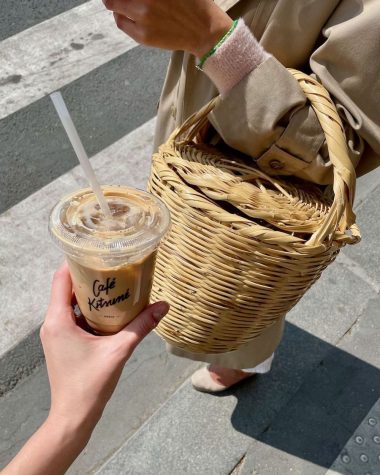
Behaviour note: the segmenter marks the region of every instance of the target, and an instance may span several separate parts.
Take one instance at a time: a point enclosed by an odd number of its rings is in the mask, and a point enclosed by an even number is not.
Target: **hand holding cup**
[[[183,50],[200,57],[215,45],[218,41],[230,28],[233,20],[211,0],[103,0],[106,8],[114,12],[115,21],[118,27],[140,44],[171,50]]]
[[[41,328],[41,338],[45,355],[51,389],[51,404],[50,417],[62,421],[74,421],[79,425],[86,421],[94,425],[100,417],[117,384],[124,366],[136,347],[149,332],[153,330],[163,316],[168,312],[169,306],[164,302],[157,303],[149,306],[127,326],[117,334],[110,336],[97,336],[87,332],[78,326],[71,305],[73,288],[68,267],[66,263],[55,273],[51,294],[51,298],[45,321]]]

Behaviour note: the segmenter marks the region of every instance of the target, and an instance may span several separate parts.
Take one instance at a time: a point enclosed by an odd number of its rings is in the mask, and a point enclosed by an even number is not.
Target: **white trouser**
[[[264,374],[270,371],[271,369],[272,362],[274,358],[274,352],[271,356],[255,367],[253,368],[246,368],[241,370],[248,373],[250,373]]]

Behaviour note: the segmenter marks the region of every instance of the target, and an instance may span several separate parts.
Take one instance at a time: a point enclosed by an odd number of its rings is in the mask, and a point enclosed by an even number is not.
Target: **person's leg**
[[[271,356],[255,367],[246,369],[236,369],[220,366],[213,364],[207,367],[202,368],[194,373],[192,377],[192,383],[194,388],[200,391],[207,392],[221,392],[256,374],[263,374],[270,371],[272,362],[274,357],[274,353]]]
[[[263,374],[268,373],[271,369],[272,364],[274,357],[274,353],[272,353],[272,355],[259,364],[252,368],[246,368],[242,370],[243,372],[259,374]]]
[[[192,378],[192,382],[195,388],[200,391],[217,392],[228,388],[254,374],[261,374],[269,371],[271,366],[273,355],[282,338],[284,327],[284,318],[283,318],[262,331],[262,333],[249,342],[240,346],[237,350],[224,353],[213,354],[195,353],[167,344],[167,351],[177,356],[187,358],[192,360],[210,363],[210,367],[205,367],[195,372]],[[210,389],[210,383],[212,387],[218,389]]]

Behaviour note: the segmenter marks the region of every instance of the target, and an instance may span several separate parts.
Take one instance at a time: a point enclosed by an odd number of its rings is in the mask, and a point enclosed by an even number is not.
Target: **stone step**
[[[230,475],[245,455],[238,475],[280,475],[285,474],[322,475],[326,472],[380,395],[379,355],[367,350],[375,343],[380,330],[380,321],[376,312],[380,304],[379,297],[373,297],[361,313],[360,320],[352,323],[349,331],[341,334],[337,346],[289,323],[284,340],[279,350],[271,373],[246,382],[238,389],[219,396],[196,393],[187,381],[149,421],[124,444],[117,453],[95,473],[99,475],[129,474],[134,475],[173,475],[185,473],[191,475]],[[374,443],[370,459],[374,463],[376,454]],[[351,472],[357,474],[367,472]]]
[[[0,41],[14,35],[39,23],[86,2],[88,0],[41,0],[38,2],[30,2],[30,0],[19,0],[16,5],[14,0],[2,0],[2,14],[0,18]]]
[[[67,473],[71,475],[83,475],[92,473],[119,449],[145,422],[150,416],[154,414],[200,364],[168,355],[160,338],[153,333],[143,341],[127,364],[116,390],[91,438],[89,443],[84,451]],[[45,365],[42,365],[31,375],[0,399],[0,470],[5,466],[43,421],[48,413],[50,401],[50,393]]]
[[[47,230],[48,217],[52,207],[62,196],[87,185],[79,165],[67,173],[58,178],[0,216],[0,291],[3,299],[0,309],[0,319],[2,327],[0,334],[0,395],[11,389],[23,377],[29,374],[42,360],[42,353],[38,335],[38,329],[43,320],[48,300],[53,272],[63,260],[63,256],[52,243]],[[154,120],[150,120],[92,158],[92,163],[103,184],[126,184],[144,189],[149,172],[154,126]]]
[[[238,389],[219,396],[201,394],[192,390],[188,377],[198,364],[168,356],[161,341],[153,334],[142,344],[126,368],[121,381],[89,445],[70,470],[71,474],[90,474],[175,475],[182,473],[201,475],[234,475],[290,473],[318,475],[326,471],[379,397],[378,356],[375,351],[379,332],[379,307],[378,276],[368,275],[368,260],[360,252],[353,261],[361,272],[353,272],[343,255],[329,268],[289,315],[284,339],[277,353],[272,372],[246,382]],[[46,414],[49,406],[49,393],[45,370],[41,368],[0,400],[0,425],[5,428],[1,437],[0,464],[4,465],[38,426]],[[362,245],[364,254],[376,248],[376,236],[371,230],[380,217],[379,208],[373,205],[380,199],[380,186],[374,186],[366,196],[358,210],[363,234],[366,238]],[[115,148],[93,159],[96,167],[106,167],[110,160],[122,164],[124,156],[133,156],[142,147],[138,137],[149,137],[153,130],[152,121],[129,137],[128,144],[115,144]],[[61,182],[59,186],[78,185],[79,170]],[[145,172],[132,166],[130,170],[143,178]],[[63,190],[52,187],[49,192],[54,197]]]
[[[380,473],[380,419],[378,419],[378,401],[380,397],[380,354],[377,350],[380,331],[380,297],[369,300],[366,307],[350,330],[305,379],[300,389],[286,406],[250,446],[238,475],[324,475],[329,468],[328,474],[356,475]]]
[[[135,47],[107,63],[95,68],[96,64],[91,64],[95,69],[61,88],[64,97],[88,154],[92,157],[154,117],[167,64],[168,53],[157,49]],[[0,135],[0,170],[0,214],[7,210],[76,166],[78,162],[49,97],[45,96],[1,120]]]
[[[353,272],[343,254],[323,275],[295,308],[290,312],[284,338],[278,350],[271,373],[247,381],[237,389],[218,396],[196,393],[187,380],[171,397],[95,474],[102,475],[130,474],[135,475],[176,475],[183,472],[192,475],[282,475],[287,474],[324,475],[344,449],[345,445],[380,396],[380,360],[377,352],[380,316],[379,277],[373,279],[368,274],[368,261],[358,254],[355,264],[362,272]],[[375,204],[380,200],[380,187],[373,175],[361,182],[361,203],[357,210],[365,239],[363,243],[364,253],[376,244],[372,223],[380,221],[380,210]],[[371,453],[371,464],[376,454]]]
[[[367,474],[380,472],[380,399],[378,399],[355,432],[351,437],[334,463],[331,469],[327,474],[328,475],[359,473],[364,470]]]
[[[372,349],[370,335],[375,342],[379,321],[376,312],[380,303],[377,294],[368,285],[339,264],[330,268],[290,315],[284,339],[279,350],[271,373],[248,381],[235,391],[217,397],[193,391],[187,379],[198,364],[167,355],[160,339],[153,334],[144,341],[128,364],[115,393],[87,448],[67,473],[80,475],[91,474],[176,475],[180,473],[203,475],[229,475],[246,454],[253,453],[252,443],[266,436],[281,433],[287,428],[289,434],[269,444],[261,443],[259,452],[255,451],[255,462],[266,460],[273,461],[272,468],[278,465],[282,471],[247,472],[251,458],[247,456],[242,466],[244,475],[250,473],[285,474],[288,466],[275,458],[277,452],[293,459],[298,450],[301,470],[316,462],[308,460],[307,428],[315,415],[321,416],[315,407],[312,413],[306,410],[322,401],[319,411],[325,410],[326,400],[330,402],[330,410],[335,409],[333,397],[336,391],[341,394],[341,411],[350,404],[351,416],[346,422],[342,419],[338,441],[342,444],[342,435],[348,435],[347,424],[355,422],[372,402],[379,390],[374,365],[378,361],[371,361]],[[0,426],[6,428],[0,439],[0,466],[6,463],[42,421],[49,407],[49,394],[45,368],[41,368],[0,400]],[[355,399],[344,400],[344,390],[354,374],[358,377],[348,396],[355,395]],[[338,454],[341,447],[336,441],[329,444],[330,458]],[[296,433],[286,424],[289,413],[294,424],[299,420]],[[333,295],[338,296],[334,307],[327,313],[328,301]],[[305,434],[300,448],[292,446],[301,432]],[[288,473],[323,474],[320,467],[318,472],[301,471]],[[343,312],[344,303],[348,301],[351,305]],[[373,384],[374,391],[368,391],[368,384]],[[361,392],[355,392],[365,380]],[[276,424],[280,424],[281,431],[276,431]],[[355,295],[349,292],[352,288],[356,289]],[[319,396],[329,389],[324,398]],[[292,442],[287,442],[292,434]],[[350,354],[355,347],[355,354]]]
[[[91,0],[22,31],[0,42],[1,57],[0,96],[0,119],[10,115],[52,92],[63,87],[136,46],[135,42],[116,28],[112,14],[106,10],[102,2],[95,0]]]
[[[309,467],[318,467],[317,474],[326,472],[379,394],[378,361],[369,359],[370,351],[366,346],[366,334],[370,347],[376,342],[379,321],[376,311],[380,305],[377,289],[351,271],[338,259],[290,313],[284,339],[277,353],[271,373],[247,381],[236,390],[217,396],[202,394],[193,391],[189,382],[185,383],[150,420],[123,445],[96,473],[100,475],[130,474],[135,475],[176,475],[183,472],[192,475],[227,475],[244,470],[244,474],[283,474],[288,473],[311,474]],[[260,468],[269,467],[266,472],[249,470],[251,462],[243,460],[253,449],[254,441],[261,444],[254,460]],[[299,471],[292,472],[295,457],[299,459]],[[347,392],[343,392],[353,377],[356,384]],[[265,443],[265,438],[275,434],[273,442]],[[351,409],[348,414],[338,413],[339,409]],[[322,438],[318,438],[318,430],[321,430]],[[275,431],[278,423],[280,430]]]
[[[155,49],[142,48],[116,28],[111,13],[107,11],[101,1],[64,0],[60,4],[53,2],[44,10],[44,1],[34,8],[29,23],[21,21],[10,29],[0,43],[2,71],[0,79],[0,144],[0,228],[0,293],[3,301],[0,310],[0,396],[11,389],[42,362],[42,353],[39,341],[38,330],[44,316],[52,274],[62,257],[52,244],[47,232],[47,220],[51,208],[62,195],[87,184],[77,166],[77,160],[50,100],[46,95],[56,89],[61,88],[85,146],[102,183],[126,184],[144,189],[150,165],[156,107],[169,53]],[[9,9],[8,15],[21,6]]]

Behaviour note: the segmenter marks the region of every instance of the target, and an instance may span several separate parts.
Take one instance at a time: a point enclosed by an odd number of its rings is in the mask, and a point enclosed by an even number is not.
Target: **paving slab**
[[[5,117],[77,79],[129,50],[138,44],[116,27],[112,13],[106,10],[103,3],[97,0],[90,0],[84,4],[52,18],[5,40],[0,43],[0,55],[2,66],[0,74],[0,119]],[[50,41],[45,40],[50,37]]]
[[[247,469],[253,443],[259,445],[259,461],[267,460],[257,473],[275,475],[275,471],[264,471],[270,462],[279,460],[279,473],[304,473],[310,475],[324,473],[352,434],[354,422],[358,425],[375,401],[378,386],[369,387],[369,381],[380,380],[372,359],[376,342],[379,303],[376,287],[370,285],[366,267],[360,267],[362,274],[352,272],[345,262],[338,259],[289,315],[285,336],[270,374],[248,381],[238,389],[219,397],[196,393],[185,380],[196,365],[164,354],[163,345],[152,336],[141,350],[143,354],[130,362],[110,404],[88,447],[69,472],[74,474],[97,473],[101,474],[166,475],[189,474],[228,475],[236,468],[238,474]],[[10,457],[46,416],[49,399],[46,375],[42,367],[0,401],[0,425],[9,428],[0,442],[0,457]],[[135,141],[116,144],[95,159],[96,169],[109,170],[108,182],[115,178],[119,181],[127,157],[134,157],[126,177],[144,183],[148,170],[141,165],[141,155],[147,150],[145,142],[137,139],[153,133],[153,121],[136,132]],[[42,218],[46,201],[55,200],[66,187],[79,187],[83,179],[78,169],[65,176],[34,202]],[[12,323],[6,342],[11,342],[18,326]],[[28,217],[30,210],[26,206],[12,216]],[[324,450],[316,451],[311,443],[327,445]],[[30,227],[30,240],[41,237]],[[286,424],[286,418],[295,422],[293,432]],[[310,432],[313,427],[321,431],[321,438]],[[281,430],[276,431],[277,423],[289,436],[283,438]],[[22,350],[20,360],[24,361],[29,355]],[[357,343],[359,332],[366,345]],[[362,316],[375,315],[371,321]],[[0,275],[0,282],[9,274]],[[25,288],[31,284],[21,281]],[[24,277],[19,274],[15,283]],[[32,331],[33,338],[37,341],[36,333]],[[40,253],[50,252],[41,248]],[[341,422],[346,415],[348,422]],[[41,301],[38,310],[42,314]],[[362,325],[367,319],[370,324]]]
[[[141,475],[169,475],[180,474],[217,475],[227,475],[239,461],[242,453],[246,450],[248,438],[233,430],[231,426],[230,416],[236,404],[235,396],[224,397],[222,402],[215,407],[215,398],[209,395],[197,393],[191,389],[190,383],[186,383],[168,402],[159,412],[138,434],[129,441],[126,447],[116,454],[106,466],[96,473],[104,475],[126,474]]]
[[[357,182],[355,204],[355,208],[358,209],[362,204],[380,184],[380,166],[374,170],[361,177],[358,178]]]
[[[370,299],[375,297],[376,293],[366,283],[343,267],[334,264],[291,313],[283,341],[278,351],[271,373],[246,382],[239,388],[218,397],[196,393],[188,383],[181,387],[159,411],[96,473],[103,475],[115,474],[152,475],[175,475],[179,473],[194,475],[219,475],[230,474],[245,454],[252,441],[258,438],[286,408],[309,374],[313,372],[330,352],[335,350],[334,346],[352,327]],[[337,303],[335,295],[340,295]]]
[[[370,417],[367,413],[376,412],[376,405],[380,395],[380,354],[377,350],[380,331],[380,297],[370,300],[359,319],[345,335],[337,347],[332,347],[316,368],[309,374],[296,394],[276,418],[251,446],[247,453],[239,475],[278,475],[282,474],[323,475],[334,462],[332,469],[339,473],[358,475],[362,473],[380,473],[380,446],[373,440],[380,426],[368,427],[365,433],[371,435],[373,443],[367,444],[364,458],[369,460],[360,464],[360,455],[354,447],[356,436],[364,437],[364,429]],[[343,455],[351,454],[352,463],[350,468],[347,463],[341,464]],[[342,467],[346,467],[346,471],[340,472]]]
[[[243,460],[243,462],[233,475],[319,475],[324,475],[326,472],[326,468],[316,465],[310,461],[304,459],[293,454],[290,454],[269,445],[259,440],[255,440],[251,444]]]
[[[336,460],[326,475],[342,474],[345,475],[353,475],[359,473],[364,473],[367,475],[380,473],[380,399],[378,399],[355,432],[349,440]]]
[[[31,27],[36,24],[86,2],[88,0],[41,0],[37,1],[25,0],[18,0],[16,4],[13,0],[1,0],[2,13],[0,19],[0,41],[21,31]]]
[[[309,332],[326,342],[336,344],[357,319],[365,308],[367,303],[370,298],[377,295],[376,289],[369,285],[366,280],[352,272],[345,264],[344,260],[339,256],[336,261],[327,268],[318,282],[308,291],[300,302],[287,316],[288,321]]]
[[[154,117],[167,64],[168,52],[139,46],[134,48],[61,88],[64,97],[88,154],[92,157]],[[59,120],[50,98],[46,96],[0,121],[0,170],[0,213],[8,209],[68,171],[77,165],[77,159]],[[72,75],[66,80],[73,80]]]
[[[81,475],[93,472],[96,466],[103,463],[109,457],[158,409],[183,382],[199,364],[166,354],[165,346],[159,337],[152,334],[139,346],[126,366],[116,390],[103,416],[86,448],[67,473],[71,475]],[[0,400],[0,469],[6,465],[47,416],[50,404],[50,393],[45,365],[38,368],[30,377],[22,381],[19,385]]]
[[[347,246],[343,253],[356,264],[365,270],[370,280],[380,289],[380,250],[379,252],[380,240],[379,234],[380,228],[380,184],[370,195],[357,209],[357,221],[360,226],[363,238],[361,242],[354,246]]]
[[[271,373],[247,383],[236,391],[219,398],[195,393],[188,384],[184,385],[153,418],[122,447],[97,473],[102,474],[158,474],[173,475],[179,473],[220,475],[240,472],[249,468],[243,456],[254,439],[259,446],[260,470],[251,473],[270,474],[301,473],[307,475],[321,474],[325,472],[372,401],[377,388],[368,388],[368,381],[379,380],[376,368],[366,362],[361,352],[354,358],[343,346],[371,302],[372,308],[377,309],[377,288],[372,285],[364,267],[358,275],[348,268],[344,259],[339,258],[290,314],[284,340],[279,350]],[[304,411],[293,411],[300,420],[294,433],[309,435],[308,428],[320,424],[312,435],[314,440],[297,445],[293,435],[287,446],[285,436],[278,445],[288,447],[286,451],[261,441],[261,435],[267,433],[274,422],[281,419],[300,388]],[[330,398],[327,409],[318,405],[322,390],[320,385],[328,389],[334,388],[340,398],[335,407],[333,402],[336,395],[332,390],[326,392],[325,400]],[[351,391],[346,390],[352,368],[358,368],[359,375]],[[302,398],[302,387],[307,386],[305,380],[309,382],[310,400]],[[338,404],[348,410],[350,414],[334,413]],[[358,387],[368,394],[367,398],[360,393],[356,394]],[[265,461],[278,460],[277,466]],[[339,341],[343,349],[334,348]],[[340,420],[347,416],[344,425]]]
[[[52,207],[63,195],[87,185],[80,169],[76,167],[29,197],[0,216],[0,292],[2,296],[2,303],[0,311],[1,330],[0,337],[0,395],[13,387],[18,380],[36,366],[41,359],[41,354],[37,330],[43,319],[49,296],[52,274],[64,258],[52,243],[47,230],[48,217]],[[95,156],[92,160],[95,171],[104,183],[113,184],[127,184],[144,189],[149,172],[152,140],[155,120],[151,120],[133,132]]]

